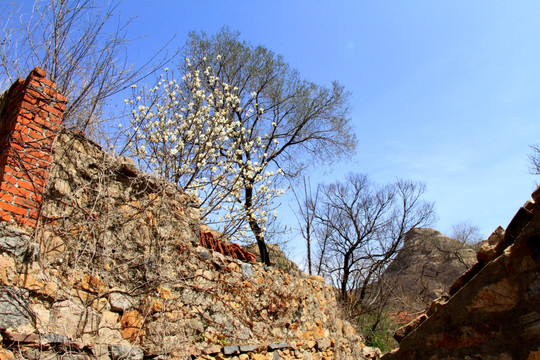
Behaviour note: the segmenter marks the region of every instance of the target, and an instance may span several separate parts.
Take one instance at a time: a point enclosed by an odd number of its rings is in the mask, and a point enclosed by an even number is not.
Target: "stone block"
[[[111,311],[124,312],[129,310],[139,305],[139,301],[131,296],[118,292],[111,292],[109,296],[109,302],[111,307]]]
[[[239,353],[240,351],[240,350],[239,346],[235,345],[231,345],[227,346],[224,346],[222,352],[223,350],[223,354],[228,355],[235,355]]]
[[[280,343],[272,343],[268,345],[268,349],[272,351],[282,349],[287,349],[292,347],[287,343],[282,342]]]
[[[118,345],[110,345],[109,348],[110,356],[112,360],[142,360],[144,357],[144,353],[142,349],[137,347],[124,346]]]
[[[258,346],[256,345],[240,345],[240,351],[245,353],[246,352],[253,352],[257,350]]]
[[[28,311],[29,305],[29,294],[28,290],[5,286],[0,286],[0,329],[16,328],[30,323],[31,315]]]

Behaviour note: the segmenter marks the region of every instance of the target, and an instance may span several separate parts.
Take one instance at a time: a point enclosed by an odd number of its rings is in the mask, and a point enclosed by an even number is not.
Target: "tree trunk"
[[[245,205],[246,213],[248,217],[248,222],[253,233],[256,239],[260,254],[261,262],[268,266],[272,265],[271,264],[268,251],[264,239],[263,232],[261,228],[255,219],[252,215],[253,193],[253,187],[249,186],[245,188]]]

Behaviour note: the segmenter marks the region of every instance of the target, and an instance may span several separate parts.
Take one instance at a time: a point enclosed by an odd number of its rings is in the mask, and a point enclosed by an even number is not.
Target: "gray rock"
[[[240,345],[240,351],[243,352],[253,352],[257,350],[257,345]]]
[[[327,338],[321,338],[317,340],[317,344],[319,349],[323,351],[327,350],[331,345],[330,340]]]
[[[280,360],[281,358],[277,351],[275,352],[273,352],[272,355],[272,360]]]
[[[111,311],[115,311],[120,312],[126,311],[138,305],[138,301],[130,296],[120,293],[116,292],[112,292],[109,296],[109,302],[111,306]]]
[[[15,328],[29,324],[29,320],[31,316],[28,310],[29,306],[28,300],[29,294],[27,290],[3,286],[0,289],[0,329]]]
[[[252,279],[254,275],[253,265],[247,263],[243,263],[241,266],[242,273],[245,279]]]
[[[290,345],[286,343],[273,343],[268,345],[268,348],[271,350],[285,349],[290,348]]]
[[[382,354],[381,350],[377,348],[367,346],[363,348],[362,353],[363,351],[363,356],[369,359],[378,359]]]
[[[28,254],[33,258],[35,258],[34,254],[36,251],[35,246],[29,246],[32,242],[30,236],[24,231],[15,227],[9,226],[0,226],[0,252],[6,252],[17,257],[22,257]],[[37,251],[39,254],[39,247]]]
[[[240,350],[239,346],[235,345],[229,345],[231,346],[227,346],[223,347],[223,354],[228,355],[234,355],[239,353],[240,351]]]
[[[109,350],[112,360],[121,360],[125,359],[134,360],[141,360],[144,358],[144,354],[143,350],[137,347],[133,347],[117,345],[110,345]]]
[[[237,330],[237,334],[236,337],[241,340],[249,340],[253,335],[253,334],[249,328],[242,326]]]
[[[70,342],[69,338],[63,335],[59,334],[43,334],[42,337],[47,343],[52,344],[66,344]]]
[[[208,260],[211,256],[210,251],[207,249],[203,247],[198,247],[197,250],[198,255],[201,260]]]

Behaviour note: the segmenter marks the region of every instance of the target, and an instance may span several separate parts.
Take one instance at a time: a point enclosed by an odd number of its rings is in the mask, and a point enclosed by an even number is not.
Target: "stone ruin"
[[[172,184],[138,171],[130,159],[112,156],[84,136],[60,128],[66,101],[42,69],[37,68],[24,80],[19,80],[0,99],[0,359],[76,358],[81,359],[233,359],[237,360],[288,359],[378,359],[378,351],[363,344],[362,338],[347,321],[342,320],[334,290],[319,277],[293,276],[253,261],[253,255],[202,232],[196,198],[181,192]],[[505,229],[497,229],[477,254],[478,262],[455,282],[448,294],[435,301],[425,313],[395,333],[401,347],[385,355],[382,359],[540,359],[540,206],[540,190],[537,190]]]
[[[37,68],[24,80],[19,80],[2,97],[0,115],[1,142],[0,173],[0,301],[0,359],[159,359],[364,359],[377,358],[377,351],[364,345],[361,337],[347,321],[342,320],[334,289],[319,278],[296,277],[254,261],[254,255],[235,245],[219,241],[201,225],[197,198],[179,191],[174,185],[154,176],[140,172],[131,159],[112,156],[82,134],[62,129],[61,120],[66,101],[42,69]]]

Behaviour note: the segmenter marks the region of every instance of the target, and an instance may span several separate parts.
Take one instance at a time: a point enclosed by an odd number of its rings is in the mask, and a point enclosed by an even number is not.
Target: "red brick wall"
[[[46,78],[46,71],[40,68],[35,68],[25,80],[19,78],[4,95],[3,106],[0,111],[0,220],[7,221],[14,221],[22,225],[36,226],[42,201],[42,195],[47,183],[52,157],[52,144],[59,130],[67,100],[59,93],[55,84]]]

